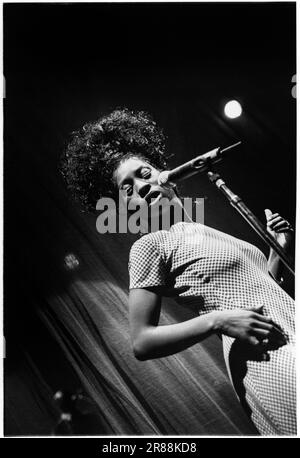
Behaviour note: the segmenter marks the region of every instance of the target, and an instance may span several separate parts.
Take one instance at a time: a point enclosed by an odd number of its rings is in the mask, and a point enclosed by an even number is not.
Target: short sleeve
[[[133,243],[130,253],[128,266],[130,281],[129,289],[150,287],[157,286],[165,286],[166,282],[167,274],[166,264],[161,253],[153,240],[145,236]]]

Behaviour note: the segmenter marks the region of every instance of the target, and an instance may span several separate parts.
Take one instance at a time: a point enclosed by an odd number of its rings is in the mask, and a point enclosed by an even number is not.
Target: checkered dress
[[[229,310],[263,305],[263,313],[273,319],[284,331],[287,337],[287,344],[275,350],[269,351],[263,355],[251,347],[226,336],[222,336],[224,355],[230,378],[241,401],[261,435],[296,435],[295,340],[294,317],[294,302],[269,275],[265,256],[258,248],[246,242],[221,232],[200,224],[183,222],[173,225],[169,231],[159,231],[145,235],[133,244],[129,258],[130,288],[160,287],[159,291],[168,296],[173,296],[180,304],[195,304],[200,315],[216,310]]]

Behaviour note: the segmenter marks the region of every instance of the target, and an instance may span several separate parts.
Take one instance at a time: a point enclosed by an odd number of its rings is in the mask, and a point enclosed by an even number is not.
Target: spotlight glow
[[[227,117],[233,119],[239,117],[242,113],[242,107],[238,101],[236,100],[232,100],[227,103],[226,104],[224,108],[224,112]]]

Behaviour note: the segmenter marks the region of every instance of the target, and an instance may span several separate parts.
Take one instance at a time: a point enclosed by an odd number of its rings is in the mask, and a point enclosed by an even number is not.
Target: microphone
[[[241,144],[241,141],[238,142],[227,147],[223,149],[218,147],[183,164],[169,171],[164,171],[159,174],[158,179],[158,184],[162,186],[167,185],[171,186],[175,186],[174,182],[179,181],[199,173],[209,170],[212,165],[222,160],[228,151],[237,146]]]

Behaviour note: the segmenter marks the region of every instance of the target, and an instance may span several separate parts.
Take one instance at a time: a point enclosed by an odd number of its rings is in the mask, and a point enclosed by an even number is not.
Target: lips
[[[145,199],[148,205],[151,206],[155,204],[160,198],[161,196],[161,192],[157,190],[155,191],[150,192],[146,195]]]

